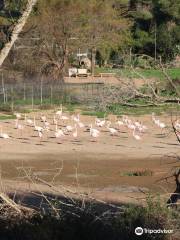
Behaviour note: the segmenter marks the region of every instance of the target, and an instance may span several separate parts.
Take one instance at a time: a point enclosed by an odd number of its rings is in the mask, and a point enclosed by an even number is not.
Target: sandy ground
[[[101,129],[101,133],[96,143],[92,141],[87,130],[78,129],[78,136],[77,140],[73,139],[69,134],[61,142],[54,137],[54,131],[55,127],[52,123],[53,116],[53,112],[48,112],[48,118],[51,124],[51,131],[45,134],[41,142],[32,127],[26,126],[23,132],[14,128],[15,124],[11,120],[2,122],[3,131],[9,134],[12,137],[8,140],[0,139],[0,158],[1,172],[3,184],[7,191],[18,190],[37,191],[37,189],[48,192],[53,190],[43,184],[36,185],[27,179],[26,174],[30,171],[40,178],[58,188],[63,185],[80,192],[90,192],[94,197],[106,200],[125,202],[138,202],[146,197],[144,193],[151,192],[155,193],[159,192],[163,195],[168,196],[168,192],[173,192],[175,188],[175,183],[171,180],[168,182],[159,182],[159,179],[170,174],[172,168],[177,165],[174,159],[168,155],[178,154],[180,147],[171,129],[170,117],[166,115],[158,117],[167,124],[167,129],[163,132],[152,123],[151,116],[135,117],[131,117],[131,119],[142,121],[148,128],[147,132],[143,134],[141,141],[136,141],[133,137],[131,131],[124,127],[121,128],[118,136],[112,137],[109,133],[106,128]],[[129,176],[129,173],[136,171],[143,171],[145,169],[152,173],[152,176]],[[94,117],[81,116],[81,121],[87,125],[94,122]],[[115,115],[108,118],[114,123],[116,119]],[[43,124],[38,120],[37,120],[38,126]],[[38,119],[41,115],[36,113]],[[19,123],[24,124],[23,119]],[[31,113],[29,117],[34,117]],[[60,125],[65,125],[61,121]]]
[[[64,79],[66,83],[77,84],[77,83],[81,84],[90,83],[98,83],[118,85],[122,83],[120,82],[124,82],[124,76],[123,79],[117,77],[112,75],[113,76],[109,75],[111,76],[102,77],[104,76],[94,77],[90,77],[92,76],[86,77],[75,77],[77,78],[71,77],[65,77],[65,79]],[[133,80],[135,85],[137,88],[142,87],[145,83],[143,79],[135,78]],[[154,83],[154,78],[151,78],[147,80]]]

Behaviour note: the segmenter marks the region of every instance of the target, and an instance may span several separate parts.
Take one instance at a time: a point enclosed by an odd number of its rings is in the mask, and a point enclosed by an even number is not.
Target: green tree
[[[179,36],[180,28],[180,0],[175,1],[173,0],[133,0],[129,2],[130,4],[130,9],[129,14],[134,20],[134,24],[132,30],[134,40],[133,45],[133,49],[135,53],[145,53],[152,56],[156,58],[156,55],[162,56],[165,61],[171,60],[176,56],[177,52],[177,46],[180,40]]]

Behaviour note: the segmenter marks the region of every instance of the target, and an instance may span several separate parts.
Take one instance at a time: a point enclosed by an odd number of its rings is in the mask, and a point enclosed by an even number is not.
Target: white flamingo
[[[33,121],[30,119],[28,119],[26,113],[25,116],[25,123],[26,123],[31,126],[33,126]]]
[[[40,117],[43,122],[45,123],[47,119],[45,115],[41,115],[41,117]]]
[[[43,132],[42,131],[38,131],[38,136],[40,141],[40,145],[41,145],[43,136]]]
[[[139,135],[134,131],[136,131],[136,127],[133,131],[133,136],[137,141],[138,139],[138,141],[142,139],[140,135]]]
[[[92,128],[92,124],[91,123],[90,132],[90,136],[94,138],[98,138],[100,134],[100,131],[94,128]]]
[[[114,128],[110,127],[111,123],[110,120],[107,125],[107,128],[112,136],[114,136],[118,134],[118,131]]]
[[[80,122],[80,115],[78,113],[75,117],[75,115],[72,116],[72,120],[77,123]]]
[[[9,139],[10,138],[8,134],[7,133],[3,133],[2,130],[2,125],[1,127],[0,138],[7,139]]]
[[[34,115],[34,125],[35,131],[41,132],[45,129],[44,128],[36,125],[36,120]]]
[[[104,118],[104,120],[101,120],[97,118],[95,120],[95,125],[99,127],[103,127],[104,126],[106,122]]]
[[[16,119],[21,119],[21,114],[19,113],[14,113],[14,114],[16,117]]]
[[[56,123],[55,132],[55,136],[59,137],[57,136],[61,137],[65,136],[65,135],[62,129],[58,129],[58,127]]]
[[[24,128],[25,128],[23,125],[18,122],[18,118],[16,121],[16,129],[20,130],[21,134],[21,139],[22,137]]]
[[[53,119],[53,123],[54,125],[58,124],[58,122],[54,114]]]
[[[65,128],[67,132],[72,132],[74,128],[72,126],[68,125],[69,126],[65,126],[67,127]]]
[[[46,121],[44,123],[44,130],[49,131],[50,129],[50,123]]]
[[[115,123],[120,127],[124,125],[124,122],[119,120]]]
[[[129,129],[133,130],[137,127],[132,123],[129,123],[127,126]]]
[[[58,139],[60,139],[64,137],[65,135],[62,129],[58,129],[56,124],[55,138],[56,137]]]
[[[163,131],[166,127],[165,123],[159,121],[158,126],[160,129],[161,127],[161,134],[163,134]]]
[[[180,130],[180,124],[178,119],[176,122],[175,120],[174,127],[177,129],[175,130]]]
[[[76,139],[78,135],[77,127],[76,123],[74,129],[75,127],[75,131],[71,134],[74,136],[72,137]]]
[[[154,113],[152,113],[152,119],[155,124],[162,129],[161,130],[165,129],[163,128],[167,128],[166,127],[165,123],[162,122],[158,119],[156,119]]]
[[[61,103],[60,110],[57,111],[56,114],[59,118],[61,116],[63,111],[62,105]]]
[[[65,120],[69,120],[69,117],[62,115],[60,116],[60,120],[67,121]]]
[[[85,127],[84,123],[80,122],[77,122],[77,123],[80,128],[84,128]]]

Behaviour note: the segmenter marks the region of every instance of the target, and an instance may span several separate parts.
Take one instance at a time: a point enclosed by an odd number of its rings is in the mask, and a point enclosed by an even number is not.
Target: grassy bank
[[[121,69],[103,68],[96,68],[96,74],[103,73],[113,73],[119,75],[117,76],[125,77],[140,78],[138,77],[140,76],[135,73],[131,71],[133,70],[127,69]],[[163,80],[165,78],[161,70],[155,69],[139,69],[136,71],[145,77],[148,78],[155,78]],[[180,68],[170,68],[172,69],[167,69],[167,72],[171,78],[176,79],[174,78],[179,78],[180,74]]]
[[[113,104],[107,107],[106,111],[104,111],[96,110],[96,108],[90,105],[70,104],[64,103],[63,105],[64,111],[70,112],[72,114],[78,111],[79,113],[80,111],[82,115],[92,116],[96,116],[100,118],[104,118],[102,117],[107,116],[110,114],[113,114],[119,116],[126,115],[141,116],[139,115],[152,114],[153,111],[156,115],[160,115],[165,113],[168,114],[173,114],[177,115],[180,110],[180,105],[178,104],[166,104],[158,106],[151,106],[145,107],[146,103],[144,101],[143,103],[137,102],[130,102],[130,104],[134,104],[143,105],[142,107],[133,107],[125,106],[118,104]],[[60,104],[51,104],[47,101],[41,105],[39,103],[33,107],[33,109],[31,105],[26,105],[26,102],[21,102],[21,104],[15,105],[14,104],[13,111],[10,105],[0,105],[0,120],[14,119],[16,117],[12,114],[16,111],[23,113],[27,113],[39,111],[54,110],[54,111],[60,107]]]

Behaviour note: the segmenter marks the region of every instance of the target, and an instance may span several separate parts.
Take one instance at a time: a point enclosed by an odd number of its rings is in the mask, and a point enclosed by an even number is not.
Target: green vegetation
[[[53,213],[53,210],[48,213],[44,214],[28,212],[27,208],[22,210],[21,214],[17,214],[13,209],[1,208],[1,216],[3,216],[0,225],[0,238],[6,240],[15,240],[14,235],[18,239],[45,240],[52,239],[57,240],[61,239],[62,240],[96,240],[121,240],[119,239],[127,240],[131,239],[135,240],[140,238],[134,232],[136,227],[139,226],[149,229],[168,229],[173,230],[178,227],[179,214],[171,209],[167,209],[163,202],[157,197],[147,196],[147,206],[143,207],[130,205],[128,206],[123,206],[119,209],[112,209],[108,206],[94,203],[86,203],[84,208],[80,208],[82,203],[76,202],[73,207],[65,207],[61,206],[57,199],[54,203],[54,207],[61,209],[58,215]],[[167,240],[171,238],[171,234],[146,234],[141,237],[142,240],[150,240],[154,239],[159,240]]]
[[[143,107],[129,107],[116,104],[109,107],[110,108],[110,112],[114,113],[116,115],[138,115],[151,114],[153,112],[157,114],[158,115],[165,113],[170,113],[168,114],[174,113],[180,110],[180,106],[176,104],[165,104],[161,106]]]
[[[14,119],[17,118],[13,115],[0,115],[0,121],[3,120],[3,121],[6,120]]]
[[[155,115],[160,115],[164,113],[170,113],[168,114],[175,113],[179,111],[180,111],[180,105],[174,104],[163,104],[159,106],[146,106],[147,102],[143,100],[132,100],[128,102],[131,104],[137,104],[137,107],[133,107],[127,106],[120,104],[112,104],[107,107],[105,111],[96,110],[94,106],[90,105],[86,105],[78,103],[70,103],[56,100],[52,102],[48,99],[43,99],[43,103],[41,105],[40,100],[34,100],[34,104],[32,108],[31,101],[31,100],[21,100],[14,101],[13,108],[12,110],[12,104],[1,104],[0,107],[0,112],[9,113],[11,113],[15,111],[19,111],[23,113],[28,113],[32,111],[45,110],[51,110],[59,108],[60,104],[62,103],[66,111],[73,113],[78,110],[79,111],[80,111],[82,115],[92,116],[96,116],[100,118],[104,118],[103,117],[108,115],[109,114],[113,114],[118,116],[127,115],[141,115],[150,114],[153,112],[157,114]],[[143,105],[142,107],[138,107],[139,105]]]
[[[100,68],[96,68],[96,74],[103,73],[112,73],[117,75],[118,76],[132,78],[140,78],[139,76],[130,69],[114,69],[112,68],[102,67]],[[147,78],[154,78],[164,80],[165,78],[161,70],[153,69],[137,69],[136,71],[144,77]],[[170,69],[167,69],[167,72],[169,76],[173,79],[179,78],[180,76],[180,68],[174,68]]]
[[[103,112],[93,111],[84,111],[80,114],[90,116],[95,116],[99,118],[104,118],[105,115],[107,115]]]
[[[174,58],[179,52],[179,47],[178,47],[180,39],[180,28],[179,24],[180,16],[179,12],[180,10],[180,1],[168,0],[135,0],[130,2],[132,9],[130,13],[134,20],[134,24],[132,29],[133,39],[133,50],[137,53],[146,53],[146,54],[156,58],[161,55],[166,62]],[[154,47],[156,43],[156,48]]]

